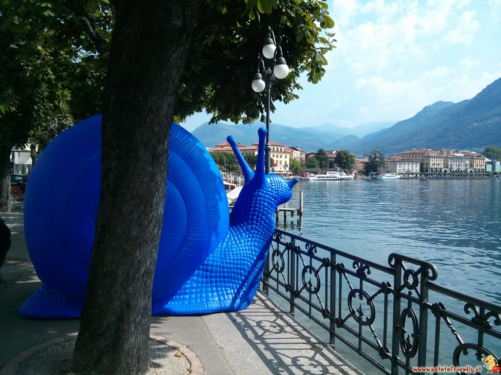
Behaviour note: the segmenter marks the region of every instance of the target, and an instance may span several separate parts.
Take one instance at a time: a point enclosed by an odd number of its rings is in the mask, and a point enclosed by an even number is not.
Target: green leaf
[[[273,7],[271,0],[258,0],[257,3],[257,7],[259,11],[259,12],[269,14],[271,14]]]
[[[324,14],[323,19],[321,22],[321,27],[324,28],[333,28],[335,24],[334,20],[328,16]]]

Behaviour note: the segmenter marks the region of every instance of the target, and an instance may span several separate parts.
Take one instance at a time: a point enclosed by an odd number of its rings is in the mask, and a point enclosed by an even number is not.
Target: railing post
[[[337,287],[336,278],[336,255],[333,253],[331,253],[330,277],[330,312],[329,316],[330,322],[329,343],[335,350],[335,334],[336,326],[335,322],[336,312],[336,285]]]
[[[418,351],[418,366],[426,366],[427,339],[428,333],[428,310],[425,305],[428,301],[429,290],[427,285],[428,279],[428,268],[423,265],[422,269],[420,291],[420,305],[419,328]]]
[[[299,215],[302,216],[303,212],[303,201],[304,203],[303,196],[303,191],[300,191],[299,200]]]
[[[269,289],[268,285],[269,281],[270,263],[272,258],[273,242],[274,235],[273,233],[272,238],[268,251],[268,252],[265,263],[263,275],[262,279],[263,283],[263,293],[268,296],[269,294]]]
[[[293,316],[295,313],[295,298],[296,276],[296,265],[295,242],[295,238],[291,238],[290,249],[290,261],[289,263],[290,267],[289,271],[290,293],[290,312]]]
[[[401,311],[401,300],[400,296],[401,292],[402,274],[402,260],[394,257],[390,259],[390,266],[392,260],[395,262],[394,267],[394,278],[393,282],[394,288],[393,314],[392,331],[392,347],[391,370],[391,375],[397,375],[399,370],[398,361],[399,357],[400,337],[400,329],[399,322]]]

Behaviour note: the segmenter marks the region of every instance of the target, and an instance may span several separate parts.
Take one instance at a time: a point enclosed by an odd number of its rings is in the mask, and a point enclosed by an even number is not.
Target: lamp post
[[[266,139],[265,157],[266,161],[265,168],[265,173],[270,174],[270,155],[271,147],[269,139],[270,135],[269,125],[270,121],[270,107],[271,103],[270,92],[271,86],[275,78],[283,79],[289,74],[289,69],[283,56],[281,46],[280,47],[281,37],[277,42],[270,26],[268,32],[264,40],[264,45],[262,51],[262,57],[259,53],[258,58],[257,72],[252,83],[252,88],[255,92],[259,93],[266,89],[266,128],[267,132]],[[263,57],[271,61],[271,66],[266,67]]]

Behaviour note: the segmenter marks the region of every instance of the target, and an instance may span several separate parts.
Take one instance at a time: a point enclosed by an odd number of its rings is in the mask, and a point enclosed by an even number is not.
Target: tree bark
[[[148,346],[151,311],[151,295],[164,207],[169,135],[177,87],[187,55],[196,14],[200,0],[115,0],[116,23],[113,33],[106,91],[106,102],[103,117],[102,146],[102,190],[85,304],[71,370],[79,374],[94,372],[101,374],[144,374],[149,368]]]
[[[11,212],[12,207],[12,203],[10,197],[10,160],[12,145],[0,146],[0,198],[5,199],[6,212]],[[3,209],[2,205],[0,205],[0,209]]]

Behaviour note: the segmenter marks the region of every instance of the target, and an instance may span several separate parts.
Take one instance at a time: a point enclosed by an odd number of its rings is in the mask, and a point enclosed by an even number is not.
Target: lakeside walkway
[[[232,313],[223,313],[201,316],[173,317],[152,317],[151,335],[161,336],[185,346],[196,356],[190,359],[193,373],[212,375],[320,374],[364,375],[329,347],[318,340],[299,323],[282,311],[262,294],[258,292],[252,305],[245,310]],[[30,261],[24,238],[23,214],[19,210],[12,213],[1,214],[12,233],[12,246],[0,271],[0,375],[13,375],[12,364],[31,348],[45,342],[78,333],[79,320],[43,320],[27,319],[20,316],[17,310],[21,303],[40,287],[41,283]],[[201,363],[201,368],[197,371],[193,371],[193,362]]]

